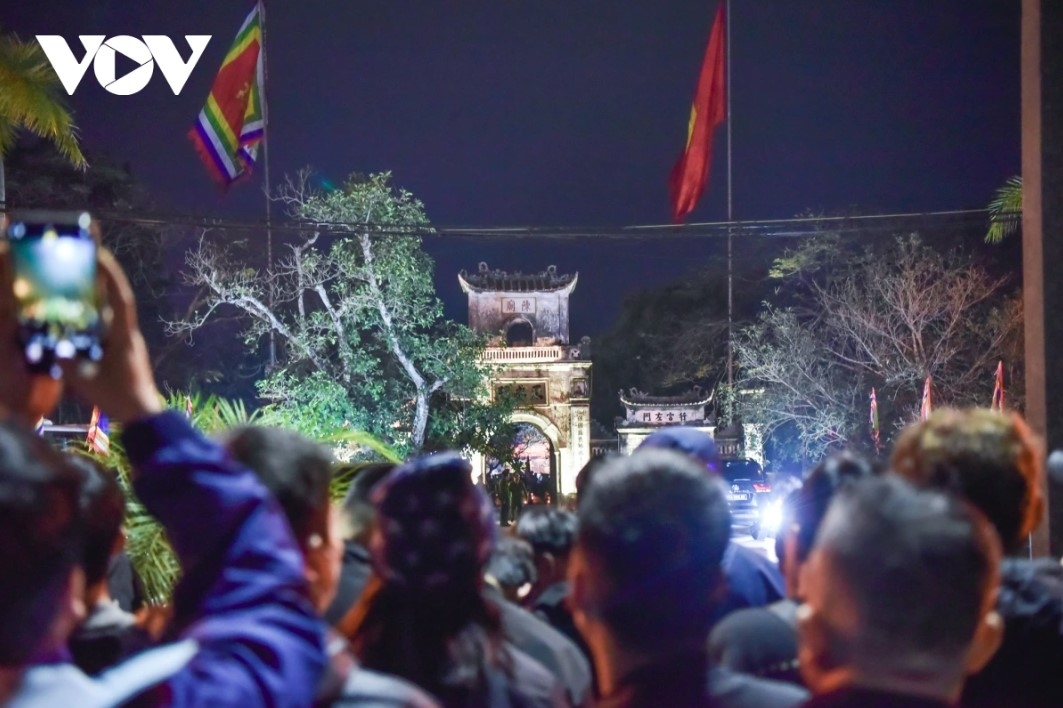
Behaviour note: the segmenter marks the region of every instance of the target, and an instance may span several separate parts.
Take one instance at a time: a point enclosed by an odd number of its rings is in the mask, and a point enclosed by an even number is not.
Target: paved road
[[[743,530],[734,529],[733,534],[733,539],[735,543],[759,551],[772,561],[776,563],[777,559],[775,553],[775,538],[766,538],[759,540],[754,539],[749,533]]]

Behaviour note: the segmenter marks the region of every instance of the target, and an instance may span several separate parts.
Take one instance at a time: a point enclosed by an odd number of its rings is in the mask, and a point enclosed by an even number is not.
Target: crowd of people
[[[577,510],[529,507],[511,527],[500,528],[494,505],[460,454],[444,453],[360,467],[342,505],[330,501],[330,481],[341,471],[326,447],[290,431],[248,425],[210,441],[179,413],[165,410],[155,383],[128,282],[111,256],[100,255],[111,317],[104,359],[90,367],[70,362],[61,381],[31,377],[17,365],[10,283],[0,283],[0,356],[8,357],[0,397],[7,414],[0,435],[0,706],[408,706],[412,707],[719,706],[723,708],[811,706],[1063,706],[1063,569],[1057,561],[1029,559],[1024,543],[1043,516],[1044,455],[1019,416],[982,410],[937,412],[901,434],[885,470],[849,452],[827,457],[788,498],[777,544],[778,564],[736,542],[713,439],[684,426],[660,430],[631,455],[595,459],[579,474]],[[115,604],[107,572],[121,548],[123,493],[109,472],[85,458],[54,450],[30,426],[53,407],[64,389],[119,421],[139,500],[163,524],[183,570],[165,622],[147,626]]]

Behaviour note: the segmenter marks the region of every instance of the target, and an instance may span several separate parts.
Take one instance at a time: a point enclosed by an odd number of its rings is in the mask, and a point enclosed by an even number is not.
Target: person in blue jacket
[[[87,403],[98,406],[123,427],[122,440],[135,473],[135,490],[140,500],[163,524],[185,573],[174,594],[174,616],[167,643],[139,655],[96,677],[87,677],[70,662],[66,638],[84,612],[82,598],[83,574],[78,564],[82,536],[77,513],[78,477],[61,456],[33,434],[30,425],[54,406],[62,387],[56,382],[27,374],[18,346],[9,268],[0,269],[0,360],[5,361],[5,375],[0,378],[0,400],[8,416],[0,425],[0,704],[7,706],[115,706],[137,699],[138,705],[309,706],[325,664],[323,627],[308,599],[300,553],[281,509],[253,474],[233,464],[218,446],[192,428],[181,413],[165,410],[154,380],[146,347],[137,326],[133,294],[123,273],[109,253],[100,252],[100,267],[112,315],[102,360],[91,369],[74,361],[64,369],[63,384]]]

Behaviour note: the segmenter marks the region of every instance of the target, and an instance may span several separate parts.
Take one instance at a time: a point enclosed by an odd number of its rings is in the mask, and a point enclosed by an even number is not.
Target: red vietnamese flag
[[[713,135],[717,126],[724,122],[726,113],[725,88],[725,9],[722,1],[716,14],[689,119],[687,140],[684,150],[672,170],[669,182],[674,222],[679,223],[692,211],[700,198],[708,181],[708,172],[711,161]]]

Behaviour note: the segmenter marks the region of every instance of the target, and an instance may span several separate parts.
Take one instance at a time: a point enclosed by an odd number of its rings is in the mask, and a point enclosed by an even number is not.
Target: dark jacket
[[[87,674],[94,675],[151,645],[152,639],[148,632],[137,626],[135,617],[121,609],[116,602],[106,602],[94,606],[86,618],[68,639],[68,646],[75,664]]]
[[[532,612],[568,638],[579,647],[589,662],[591,658],[590,650],[582,636],[577,629],[570,610],[567,605],[567,600],[569,593],[569,586],[567,582],[562,581],[545,588],[534,601],[531,606]]]
[[[983,671],[967,680],[961,704],[966,707],[1019,706],[1034,708],[1063,705],[1063,568],[1054,560],[1041,559],[1035,560],[1007,558],[1001,566],[1001,586],[997,608],[1004,621],[1005,633],[1001,647]]]
[[[359,666],[346,640],[336,632],[329,630],[327,642],[328,665],[319,685],[315,701],[315,708],[430,708],[440,708],[440,704],[428,694],[412,684],[400,678],[367,670]]]
[[[598,708],[710,708],[795,708],[802,705],[808,697],[807,692],[792,685],[741,675],[722,668],[711,667],[704,652],[690,652],[665,658],[653,664],[641,667],[622,677],[615,690],[597,701]]]
[[[539,663],[559,680],[564,687],[570,703],[574,706],[588,705],[592,697],[593,685],[590,663],[575,644],[562,634],[528,611],[506,600],[501,592],[487,584],[484,593],[486,599],[499,610],[502,634],[506,641]]]
[[[145,605],[145,591],[141,580],[135,569],[127,552],[123,551],[113,555],[109,563],[107,579],[109,594],[122,610],[129,612],[137,612]]]
[[[735,610],[748,607],[762,607],[785,598],[785,584],[777,565],[762,554],[750,548],[736,544],[732,541],[724,552],[723,569],[727,585],[725,598],[717,607],[715,617],[717,621]]]
[[[715,664],[743,673],[803,685],[797,660],[796,601],[785,599],[762,608],[746,608],[733,612],[718,622],[711,631],[708,644],[710,660]]]
[[[356,541],[348,540],[345,544],[338,586],[334,599],[324,614],[325,621],[331,626],[336,626],[344,616],[359,600],[372,574],[371,558],[368,549]]]
[[[848,687],[817,696],[813,698],[805,704],[806,708],[949,708],[947,703],[930,699],[853,687]],[[1018,707],[1022,704],[1005,704]]]

